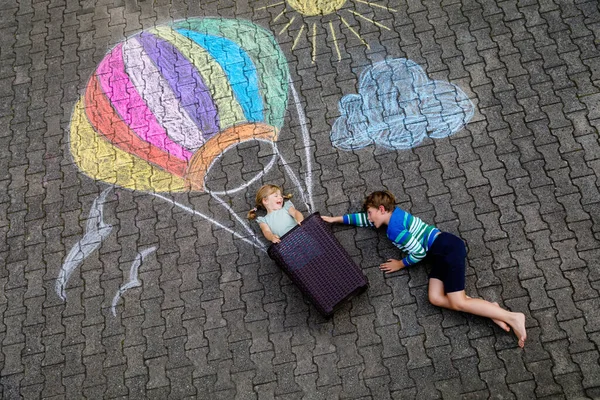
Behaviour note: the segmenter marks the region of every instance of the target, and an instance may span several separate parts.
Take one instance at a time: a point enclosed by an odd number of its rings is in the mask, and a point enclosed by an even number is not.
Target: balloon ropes
[[[70,147],[74,160],[82,172],[93,179],[132,190],[145,191],[212,222],[261,250],[265,249],[252,230],[220,196],[239,192],[262,178],[274,165],[279,157],[285,170],[297,188],[308,210],[312,211],[312,190],[310,140],[300,101],[291,81],[286,60],[281,50],[270,32],[248,21],[222,18],[195,18],[140,32],[114,47],[102,60],[89,80],[84,94],[77,103],[71,120]],[[237,187],[222,191],[212,191],[207,188],[206,180],[210,170],[223,154],[241,143],[256,141],[272,146],[272,156],[267,166],[253,177]],[[288,98],[288,87],[291,91],[302,133],[306,168],[306,192],[297,176],[280,154],[276,143],[284,122]],[[209,193],[241,223],[247,233],[243,235],[228,228],[204,214],[176,202],[164,195],[192,191]]]

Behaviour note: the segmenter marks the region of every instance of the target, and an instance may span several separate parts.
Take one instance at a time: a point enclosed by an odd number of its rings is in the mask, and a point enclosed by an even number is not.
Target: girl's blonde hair
[[[247,218],[251,220],[256,219],[257,215],[257,209],[264,209],[262,201],[269,196],[274,193],[278,191],[281,193],[283,193],[282,189],[279,186],[270,184],[263,185],[257,192],[255,199],[255,207],[247,213]],[[291,194],[282,195],[284,201],[293,198]]]

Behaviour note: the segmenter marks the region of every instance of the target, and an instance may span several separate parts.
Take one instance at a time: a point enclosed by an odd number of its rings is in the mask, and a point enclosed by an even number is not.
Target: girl
[[[289,195],[282,195],[282,190],[276,185],[267,184],[261,187],[256,194],[255,206],[247,215],[248,219],[252,220],[256,219],[266,239],[274,243],[279,243],[282,236],[294,227],[300,224],[304,220],[303,214],[296,210],[292,202],[288,200],[293,196]],[[265,209],[267,213],[264,217],[257,217],[256,213],[259,208]]]
[[[523,313],[512,312],[502,309],[498,304],[475,298],[471,298],[465,294],[465,268],[466,248],[464,242],[455,235],[438,230],[435,226],[425,224],[422,220],[395,206],[396,202],[391,192],[377,191],[368,196],[363,205],[365,212],[334,217],[323,216],[322,219],[330,223],[341,223],[362,226],[387,227],[387,236],[396,246],[409,254],[402,260],[390,259],[380,265],[380,269],[386,273],[394,272],[417,263],[426,258],[432,265],[429,281],[428,297],[431,303],[437,306],[490,318],[505,331],[512,329],[517,337],[519,346],[523,348],[526,337],[525,317]]]

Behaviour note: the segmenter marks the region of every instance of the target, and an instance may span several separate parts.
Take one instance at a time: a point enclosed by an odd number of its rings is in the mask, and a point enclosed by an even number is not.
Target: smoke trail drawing
[[[94,201],[91,207],[87,221],[85,234],[71,249],[66,258],[62,266],[56,282],[56,290],[58,295],[64,300],[66,299],[66,286],[71,275],[83,262],[89,255],[99,247],[112,231],[112,225],[104,223],[104,213],[103,209],[106,198],[112,189],[112,185],[103,191]]]
[[[129,289],[141,286],[141,282],[138,278],[138,272],[141,265],[145,257],[149,254],[155,251],[157,247],[155,246],[145,249],[138,253],[130,268],[129,277],[128,281],[120,287],[118,291],[113,298],[112,305],[111,309],[113,316],[116,316],[116,307],[120,299],[125,292]]]

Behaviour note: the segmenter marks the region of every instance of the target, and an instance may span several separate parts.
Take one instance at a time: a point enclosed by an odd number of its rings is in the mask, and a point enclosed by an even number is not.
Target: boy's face
[[[281,193],[278,189],[277,191],[262,199],[263,204],[267,210],[268,211],[274,211],[282,208],[283,206],[283,198]]]
[[[387,212],[383,206],[378,207],[380,208],[370,207],[367,210],[367,216],[369,221],[374,224],[377,229],[383,225],[387,225],[389,221],[389,212]]]

